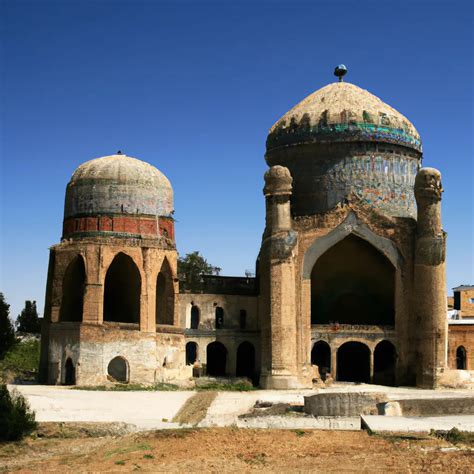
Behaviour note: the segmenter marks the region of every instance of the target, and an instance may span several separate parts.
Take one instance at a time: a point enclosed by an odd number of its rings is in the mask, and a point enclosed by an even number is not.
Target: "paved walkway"
[[[161,392],[115,392],[72,390],[66,387],[37,385],[16,385],[8,388],[16,388],[27,398],[39,421],[90,422],[121,422],[134,425],[140,430],[149,429],[175,428],[179,426],[171,421],[181,407],[195,392],[191,391]],[[441,398],[474,396],[474,390],[425,390],[410,388],[398,388],[360,384],[335,384],[335,386],[318,390],[292,390],[286,391],[262,390],[247,392],[220,392],[209,408],[206,416],[199,426],[226,426],[239,424],[239,415],[246,413],[252,408],[257,400],[278,403],[303,404],[305,395],[311,395],[317,393],[346,392],[385,392],[390,399],[413,398]],[[422,423],[418,417],[415,422]]]
[[[170,421],[188,398],[192,396],[194,392],[189,391],[181,392],[147,392],[143,391],[131,392],[116,392],[72,390],[65,387],[34,385],[16,385],[8,388],[15,388],[26,397],[31,407],[36,413],[36,419],[40,422],[121,422],[134,425],[141,430],[171,428],[180,426]]]

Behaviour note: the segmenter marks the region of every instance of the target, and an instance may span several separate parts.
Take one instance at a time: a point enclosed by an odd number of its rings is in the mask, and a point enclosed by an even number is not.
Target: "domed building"
[[[50,383],[101,384],[110,376],[115,380],[151,383],[158,379],[176,378],[184,368],[184,331],[178,328],[177,294],[178,290],[176,245],[174,240],[173,191],[170,182],[158,169],[140,160],[119,153],[86,162],[77,168],[67,186],[61,243],[51,248],[46,296],[45,327],[43,334],[41,369],[42,377]]]
[[[282,389],[311,387],[315,379],[439,387],[449,372],[446,364],[447,336],[445,274],[445,240],[440,211],[442,189],[439,171],[421,167],[422,149],[419,133],[407,118],[369,92],[341,80],[312,93],[278,120],[268,134],[265,159],[269,166],[265,176],[266,222],[254,277],[204,276],[199,288],[179,287],[173,221],[173,190],[167,178],[153,166],[121,154],[91,160],[78,167],[67,186],[62,241],[51,248],[41,359],[42,380],[54,383],[102,384],[108,379],[146,383],[183,380],[195,376],[247,376],[264,388]],[[335,69],[342,80],[344,68]]]

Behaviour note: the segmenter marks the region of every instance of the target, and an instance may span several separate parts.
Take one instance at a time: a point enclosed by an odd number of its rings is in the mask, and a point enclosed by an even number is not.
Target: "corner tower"
[[[182,366],[183,330],[178,327],[177,294],[177,256],[174,238],[173,203],[173,191],[170,182],[158,169],[140,160],[119,153],[88,161],[77,168],[67,186],[66,192],[62,240],[51,248],[46,297],[41,359],[41,379],[49,383],[102,384],[109,378],[121,381],[153,382],[179,376]]]

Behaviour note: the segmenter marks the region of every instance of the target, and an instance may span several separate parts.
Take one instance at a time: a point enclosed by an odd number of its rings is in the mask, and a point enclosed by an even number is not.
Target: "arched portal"
[[[370,350],[366,345],[360,342],[350,341],[352,342],[347,342],[340,346],[337,352],[337,380],[340,381],[357,382],[370,383]]]
[[[129,323],[140,323],[140,302],[141,280],[139,271],[133,260],[128,256],[122,253],[119,253],[108,268],[105,280],[104,299],[104,321],[109,321]]]
[[[60,321],[82,322],[83,306],[83,300],[86,276],[84,261],[81,255],[77,255],[67,267],[63,280],[62,291],[62,297],[60,311]]]
[[[223,328],[224,324],[224,311],[222,307],[218,306],[215,309],[215,325],[216,329],[220,329]]]
[[[395,346],[390,342],[385,340],[378,343],[374,351],[374,383],[382,385],[386,385],[393,386],[395,383],[396,351]]]
[[[247,377],[253,381],[254,381],[255,377],[255,349],[253,345],[249,342],[245,341],[240,344],[237,350],[237,356],[236,375],[239,377]]]
[[[129,371],[128,362],[123,357],[117,356],[109,362],[107,371],[109,376],[113,379],[118,382],[124,383],[128,383],[129,379]]]
[[[331,369],[331,351],[330,347],[328,343],[324,341],[319,341],[315,343],[311,352],[311,363],[318,366],[319,373],[323,382],[326,378],[326,375],[330,373]]]
[[[198,329],[200,320],[200,311],[198,306],[192,304],[191,309],[190,328],[193,329]]]
[[[198,353],[198,348],[197,343],[193,342],[188,342],[186,345],[186,365],[192,365],[197,361]]]
[[[311,274],[311,324],[329,324],[335,322],[343,324],[364,325],[394,325],[395,310],[394,305],[395,281],[395,269],[389,260],[372,245],[366,241],[354,235],[350,234],[328,250],[316,261]]]
[[[75,367],[70,357],[66,360],[65,367],[65,377],[64,381],[65,385],[75,385],[76,381]]]
[[[172,278],[172,273],[167,259],[165,258],[157,277],[156,292],[156,324],[165,324],[172,325],[174,322],[174,290]]]
[[[207,368],[206,370],[208,375],[213,376],[225,376],[226,372],[226,368],[227,350],[223,344],[217,341],[210,343],[207,347]]]
[[[459,346],[456,351],[456,368],[459,370],[467,370],[467,355],[466,350],[463,346]]]

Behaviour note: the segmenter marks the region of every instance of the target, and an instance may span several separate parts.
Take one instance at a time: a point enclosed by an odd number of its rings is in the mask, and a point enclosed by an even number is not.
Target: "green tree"
[[[9,317],[9,310],[10,306],[5,300],[3,293],[0,293],[0,359],[4,357],[5,354],[14,343],[15,341],[15,335],[13,325]]]
[[[20,332],[31,333],[35,334],[40,333],[41,329],[41,325],[39,319],[36,306],[36,301],[31,301],[27,300],[25,303],[25,307],[20,314],[17,319],[17,330]]]
[[[35,419],[35,414],[31,411],[27,402],[23,396],[18,392],[9,393],[6,385],[2,384],[0,387],[0,441],[14,441],[22,439],[26,435],[30,434],[37,426]]]
[[[197,251],[186,254],[185,256],[178,259],[178,276],[185,290],[198,291],[200,287],[202,275],[219,275],[221,268],[212,265]]]

